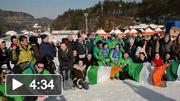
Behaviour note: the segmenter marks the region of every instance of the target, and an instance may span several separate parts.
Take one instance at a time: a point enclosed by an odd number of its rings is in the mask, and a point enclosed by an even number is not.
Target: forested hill
[[[32,30],[32,28],[33,24],[38,23],[40,25],[45,27],[51,24],[52,20],[50,19],[45,17],[41,18],[36,18],[30,14],[22,12],[9,11],[3,10],[0,9],[0,32],[1,34],[4,33],[9,30],[13,30],[19,32],[26,29],[27,30]]]
[[[120,29],[124,27],[125,26],[132,25],[136,23],[148,23],[165,24],[166,21],[170,19],[180,19],[180,9],[179,11],[180,4],[180,0],[142,0],[142,2],[134,2],[137,1],[131,2],[123,2],[123,0],[104,0],[104,2],[100,2],[96,4],[92,7],[85,9],[70,9],[57,17],[52,24],[52,29],[75,29],[84,30],[85,28],[85,18],[84,13],[88,13],[88,24],[89,32],[93,32],[97,30],[100,26],[101,27],[107,31],[109,31],[118,26],[119,26]]]

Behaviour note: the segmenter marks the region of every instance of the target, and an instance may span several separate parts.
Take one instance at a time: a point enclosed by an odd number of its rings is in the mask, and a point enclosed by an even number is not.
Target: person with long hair
[[[180,34],[179,34],[173,44],[171,48],[172,54],[173,52],[173,55],[177,61],[178,58],[180,61]]]

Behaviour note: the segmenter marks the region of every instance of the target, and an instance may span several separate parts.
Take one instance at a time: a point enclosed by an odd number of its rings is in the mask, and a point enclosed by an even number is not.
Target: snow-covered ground
[[[127,80],[123,81],[119,80],[109,80],[102,83],[95,85],[91,85],[89,90],[82,90],[75,88],[77,89],[73,90],[64,91],[64,96],[67,101],[180,101],[180,82],[176,81],[177,82],[167,82],[168,87],[164,88],[154,87],[150,85],[142,84],[139,83],[131,80]]]

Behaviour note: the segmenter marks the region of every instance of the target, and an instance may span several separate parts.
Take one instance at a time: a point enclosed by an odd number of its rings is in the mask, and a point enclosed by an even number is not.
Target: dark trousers
[[[62,75],[63,79],[63,80],[67,80],[68,78],[72,78],[72,76],[71,69],[67,68],[60,68],[60,74]]]

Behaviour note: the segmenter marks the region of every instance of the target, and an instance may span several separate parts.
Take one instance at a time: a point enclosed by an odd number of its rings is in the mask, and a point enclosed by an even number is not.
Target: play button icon
[[[5,92],[7,96],[37,96],[41,95],[54,96],[58,96],[62,95],[62,76],[60,75],[54,74],[42,75],[34,74],[30,75],[16,74],[9,74],[7,75],[6,76],[6,81],[7,83],[5,85]],[[45,87],[46,86],[45,90],[43,87]]]
[[[12,79],[12,90],[15,90],[23,85],[24,84],[20,82],[15,79]]]

